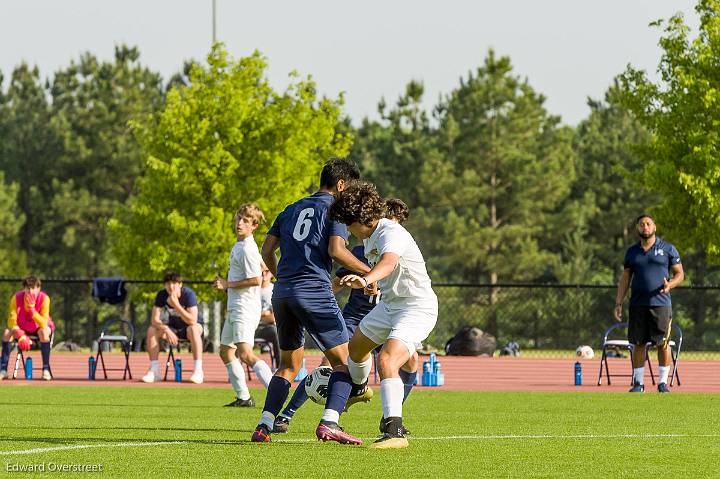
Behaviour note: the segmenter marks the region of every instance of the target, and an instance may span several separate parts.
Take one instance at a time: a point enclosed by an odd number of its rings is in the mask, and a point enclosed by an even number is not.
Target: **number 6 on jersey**
[[[311,219],[314,216],[315,212],[313,208],[304,208],[300,213],[293,231],[293,238],[298,241],[302,241],[306,239],[310,233],[310,229],[312,224]]]

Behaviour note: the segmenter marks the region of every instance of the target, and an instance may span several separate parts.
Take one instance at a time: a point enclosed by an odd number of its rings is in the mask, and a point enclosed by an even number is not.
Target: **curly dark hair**
[[[383,218],[386,210],[385,201],[381,198],[376,189],[371,183],[359,181],[353,181],[347,188],[340,192],[330,207],[329,214],[330,219],[349,225],[355,223],[359,223],[366,226],[372,226],[373,222]]]
[[[409,209],[406,203],[399,199],[395,198],[389,198],[385,200],[386,212],[385,216],[389,219],[397,221],[399,224],[403,224],[407,220],[409,216]]]

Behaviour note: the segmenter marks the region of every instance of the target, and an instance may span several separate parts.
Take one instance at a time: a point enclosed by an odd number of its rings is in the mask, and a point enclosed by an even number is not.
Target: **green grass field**
[[[65,473],[73,477],[304,477],[337,477],[360,478],[389,477],[600,477],[719,477],[720,441],[719,396],[702,394],[634,395],[624,393],[526,393],[414,391],[405,406],[406,424],[412,431],[409,449],[383,451],[314,441],[314,428],[322,409],[311,402],[298,412],[288,435],[275,435],[273,444],[253,444],[248,441],[262,409],[229,409],[221,406],[233,397],[229,389],[149,388],[43,386],[9,386],[0,388],[0,409],[4,418],[0,443],[3,476],[14,466],[38,464],[102,464],[102,473]],[[370,442],[376,437],[381,404],[378,396],[369,404],[355,405],[341,420],[347,430]],[[265,392],[256,390],[253,394],[261,405]],[[36,476],[53,477],[58,474],[48,472]],[[29,477],[19,472],[8,477]]]

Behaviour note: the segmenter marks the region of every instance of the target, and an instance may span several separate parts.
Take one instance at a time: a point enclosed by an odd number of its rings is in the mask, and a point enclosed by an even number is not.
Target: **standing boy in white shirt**
[[[386,205],[372,184],[361,182],[355,182],[347,187],[336,199],[329,211],[330,219],[346,224],[352,234],[363,240],[365,254],[372,269],[364,276],[352,274],[342,277],[341,284],[356,288],[364,288],[377,281],[382,299],[375,308],[364,317],[349,343],[350,354],[348,369],[355,385],[366,381],[372,366],[371,351],[382,343],[378,364],[381,381],[381,391],[384,422],[383,436],[370,446],[376,448],[401,448],[409,446],[403,433],[402,410],[404,387],[399,370],[413,355],[423,340],[427,338],[437,322],[438,307],[437,298],[431,287],[431,282],[426,269],[424,259],[415,241],[403,226],[384,217]]]
[[[226,290],[228,294],[227,315],[221,334],[220,355],[227,369],[229,379],[236,394],[236,400],[226,405],[232,407],[252,407],[256,404],[250,395],[240,361],[252,367],[260,381],[267,387],[273,374],[268,364],[253,354],[255,332],[261,317],[261,301],[260,288],[262,281],[262,260],[253,234],[260,223],[264,221],[264,215],[257,205],[251,203],[240,206],[235,215],[235,225],[237,240],[230,253],[228,279],[217,278],[214,285],[217,289]]]

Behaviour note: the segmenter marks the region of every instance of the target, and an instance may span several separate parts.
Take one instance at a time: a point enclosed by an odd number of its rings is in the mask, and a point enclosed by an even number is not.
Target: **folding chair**
[[[673,386],[676,378],[678,386],[681,386],[677,365],[682,345],[683,337],[682,329],[673,321],[671,328],[671,335],[668,344],[670,350],[672,362],[672,370],[670,376],[670,386]],[[646,360],[649,366],[650,363],[649,351],[657,346],[649,342],[646,349]],[[654,377],[651,376],[653,380],[653,384],[655,384]],[[650,371],[652,376],[652,369],[650,365]]]
[[[111,318],[104,323],[99,337],[97,341],[98,345],[98,349],[95,360],[95,368],[99,364],[101,364],[105,380],[107,377],[107,371],[123,371],[123,381],[127,378],[132,379],[129,363],[130,352],[134,343],[135,330],[133,325],[129,321],[118,318]],[[103,356],[103,349],[105,344],[110,346],[114,343],[119,343],[125,358],[125,364],[124,368],[106,368]],[[123,328],[127,334],[115,334],[115,335],[108,334],[111,326],[116,324],[120,324],[121,333]],[[95,379],[95,371],[93,371],[93,379]]]
[[[627,330],[628,326],[628,322],[620,322],[612,325],[606,330],[603,336],[602,349],[602,354],[600,364],[600,369],[597,386],[600,386],[602,381],[603,368],[605,369],[606,377],[608,381],[608,385],[611,385],[611,376],[609,370],[607,358],[608,349],[616,351],[627,350],[630,354],[630,366],[631,370],[630,374],[615,374],[615,376],[631,378],[630,382],[632,383],[632,357],[634,349],[634,345],[630,344],[627,339],[609,339],[615,330],[620,329]],[[647,347],[645,360],[648,366],[652,383],[655,386],[655,380],[651,362],[647,353],[648,349]]]
[[[15,361],[15,365],[12,378],[16,380],[19,367],[19,364],[22,364],[22,368],[25,376],[27,375],[26,366],[26,359],[23,351],[17,346],[17,342],[15,340],[15,346],[17,350]],[[36,333],[26,334],[33,342],[33,350],[37,344],[38,350],[40,342],[38,335]],[[53,343],[54,339],[54,331],[51,331],[50,340],[50,347],[52,348]],[[43,367],[33,367],[33,371],[37,370],[41,371]],[[51,378],[54,378],[51,368],[49,367]]]
[[[178,343],[175,347],[167,342],[168,351],[168,355],[166,359],[166,366],[163,380],[167,382],[167,377],[170,366],[172,365],[173,371],[174,373],[176,369],[175,362],[175,352],[180,353],[183,346],[187,346],[188,352],[192,351],[191,350],[191,344],[189,340],[185,339],[178,338]],[[181,372],[193,372],[195,369],[182,369]]]

